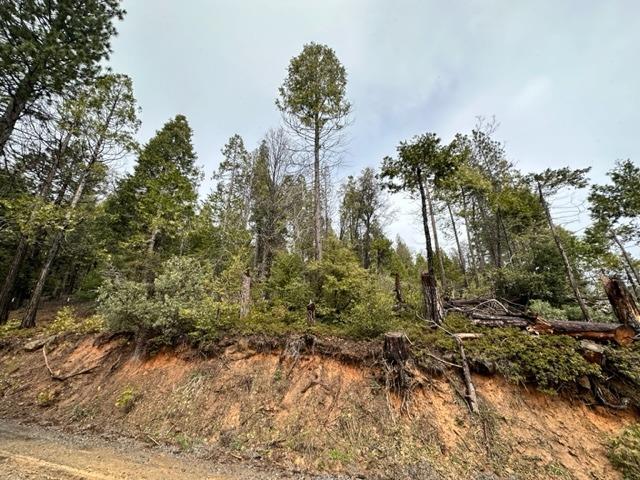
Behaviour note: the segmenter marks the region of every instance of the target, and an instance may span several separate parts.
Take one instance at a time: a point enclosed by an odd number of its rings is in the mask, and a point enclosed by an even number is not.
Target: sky
[[[266,131],[282,123],[274,101],[291,58],[300,52],[304,44],[314,41],[332,47],[348,73],[347,95],[354,110],[341,168],[334,174],[338,182],[368,166],[377,167],[385,155],[393,155],[398,142],[424,132],[435,132],[446,142],[457,132],[469,133],[479,116],[496,118],[500,125],[495,138],[504,142],[509,158],[525,173],[552,167],[592,167],[591,180],[602,183],[617,159],[640,160],[640,1],[540,0],[535,2],[506,0],[411,1],[407,0],[124,0],[127,16],[119,25],[109,64],[115,72],[131,75],[144,122],[138,137],[143,144],[175,114],[186,115],[194,131],[194,144],[206,178],[200,190],[204,195],[211,186],[210,178],[221,158],[220,150],[232,134],[240,133],[249,149],[255,148]],[[399,233],[411,247],[422,250],[424,242],[415,205],[408,198],[394,197],[394,217],[385,228],[392,239]],[[586,224],[582,193],[563,193],[553,202],[556,221],[577,232]]]

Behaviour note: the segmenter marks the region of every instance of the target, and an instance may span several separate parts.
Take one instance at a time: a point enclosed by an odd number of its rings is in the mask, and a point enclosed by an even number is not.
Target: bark
[[[478,402],[475,387],[473,383],[469,366],[464,349],[462,339],[459,337],[454,337],[459,347],[461,359],[463,374],[466,390],[466,398],[471,412],[476,414],[479,413]]]
[[[383,353],[383,357],[389,364],[396,365],[403,365],[411,359],[409,339],[407,337],[403,332],[389,332],[384,335]]]
[[[614,313],[616,317],[622,324],[631,326],[636,330],[640,332],[640,310],[622,281],[616,278],[613,278],[602,275],[601,280]]]
[[[421,276],[422,292],[425,317],[439,326],[444,318],[444,308],[438,292],[435,276],[431,273],[427,272],[423,272]]]
[[[34,70],[28,72],[16,88],[15,94],[11,96],[8,104],[0,119],[0,155],[4,154],[4,149],[10,138],[17,122],[25,110],[30,98],[33,96],[35,82],[34,77]]]
[[[321,187],[320,182],[321,178],[320,165],[320,131],[319,122],[317,119],[314,134],[314,252],[315,260],[322,260],[322,237],[321,239],[322,225],[321,198]]]
[[[461,247],[456,224],[450,202],[447,202],[447,207],[449,212],[457,250],[460,267],[463,274],[464,283],[465,287],[468,287],[468,281],[466,268],[464,258]]]
[[[243,318],[247,316],[250,310],[251,302],[251,277],[248,269],[244,274],[242,280],[241,292],[240,305],[240,318]]]
[[[443,253],[440,248],[438,236],[437,231],[437,226],[435,216],[434,208],[429,187],[425,188],[425,192],[429,209],[429,212],[433,234],[434,244],[435,248],[435,252],[439,261],[440,279],[442,287],[442,290],[446,292],[447,286],[445,271],[444,266]]]
[[[573,291],[576,300],[582,312],[584,318],[587,322],[591,321],[590,315],[574,276],[572,268],[565,250],[555,228],[549,207],[544,197],[541,184],[539,182],[538,185],[539,199],[544,210],[549,227],[557,247],[561,255],[567,277]]]
[[[394,290],[396,302],[397,306],[400,307],[404,305],[405,304],[401,288],[401,281],[400,276],[397,272],[394,275]]]

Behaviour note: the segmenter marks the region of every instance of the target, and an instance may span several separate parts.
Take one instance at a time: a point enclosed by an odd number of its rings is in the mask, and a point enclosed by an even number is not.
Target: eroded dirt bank
[[[225,343],[209,358],[191,350],[163,351],[144,361],[135,358],[133,346],[124,338],[106,341],[93,336],[71,336],[49,343],[46,351],[51,370],[65,381],[51,378],[40,347],[28,353],[21,344],[0,348],[0,413],[3,417],[62,425],[72,430],[135,438],[158,450],[157,445],[220,461],[253,462],[293,472],[330,472],[369,478],[446,479],[548,478],[619,479],[606,457],[606,439],[637,419],[634,412],[608,410],[558,396],[553,397],[508,384],[499,377],[474,376],[481,402],[481,414],[473,417],[462,400],[455,371],[429,376],[424,385],[414,391],[404,413],[400,412],[400,400],[385,389],[374,354],[362,345],[348,349],[361,352],[360,361],[321,349],[283,349],[277,343],[238,341]]]

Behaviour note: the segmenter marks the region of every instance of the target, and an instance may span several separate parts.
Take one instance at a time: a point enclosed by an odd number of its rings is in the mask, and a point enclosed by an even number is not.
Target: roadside
[[[311,477],[300,474],[291,474],[263,468],[257,465],[225,464],[201,459],[185,454],[177,455],[146,446],[130,439],[121,439],[111,442],[97,436],[72,434],[57,429],[22,425],[2,418],[0,422],[0,478],[16,480],[121,480],[125,479],[146,480],[241,480],[294,479],[319,479],[329,480],[336,477]]]

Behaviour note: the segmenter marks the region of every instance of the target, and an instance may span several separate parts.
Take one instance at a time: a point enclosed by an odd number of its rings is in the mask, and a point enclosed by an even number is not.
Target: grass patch
[[[624,479],[635,480],[640,479],[640,424],[637,424],[624,430],[616,437],[609,442],[608,456],[612,464],[623,473]]]
[[[130,412],[138,401],[140,397],[139,393],[132,387],[128,386],[119,395],[116,400],[115,405],[118,409],[122,410],[125,414]]]

